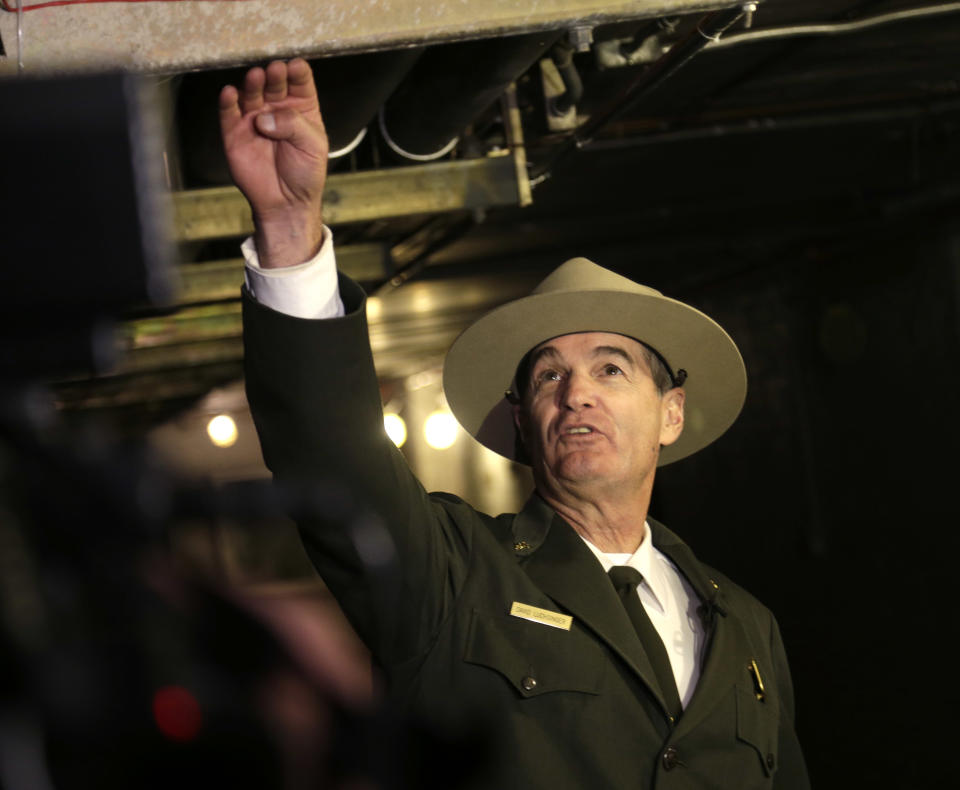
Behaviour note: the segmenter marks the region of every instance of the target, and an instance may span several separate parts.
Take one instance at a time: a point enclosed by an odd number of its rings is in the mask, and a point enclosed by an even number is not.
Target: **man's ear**
[[[684,425],[685,390],[681,387],[675,387],[664,394],[661,401],[661,413],[662,417],[660,441],[661,446],[673,444],[681,435]]]
[[[520,403],[512,403],[512,415],[515,428],[515,433],[514,452],[515,460],[521,463],[529,463],[529,455],[527,449],[527,428],[529,424],[526,413],[523,409]]]
[[[513,422],[519,438],[525,443],[527,440],[527,436],[529,424],[528,416],[520,403],[513,403],[511,406]]]

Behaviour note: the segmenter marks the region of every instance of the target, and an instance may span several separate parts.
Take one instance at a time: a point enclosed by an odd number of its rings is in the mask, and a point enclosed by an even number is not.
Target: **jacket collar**
[[[712,620],[715,614],[726,615],[726,608],[724,602],[724,592],[716,581],[708,575],[707,570],[696,558],[689,546],[674,533],[655,520],[647,517],[652,531],[653,545],[667,556],[686,578],[697,594],[702,604],[701,618]]]
[[[577,538],[577,544],[585,549],[585,553],[577,552],[575,559],[583,559],[582,554],[596,561],[579,536],[540,496],[534,493],[513,520],[510,550],[522,561],[536,555],[551,534],[570,532]],[[711,616],[715,613],[725,615],[724,593],[717,582],[708,575],[706,569],[696,558],[689,546],[674,533],[654,519],[647,517],[652,533],[653,545],[667,556],[685,576],[705,606],[703,616]],[[564,527],[554,529],[554,520]]]
[[[535,493],[513,521],[513,549],[529,577],[538,587],[595,634],[623,659],[651,690],[665,708],[652,666],[614,588],[599,562],[572,527]]]
[[[737,681],[748,679],[747,669],[751,656],[751,650],[740,618],[730,613],[723,586],[708,574],[708,569],[698,561],[687,544],[665,527],[649,518],[653,532],[654,545],[667,556],[686,577],[701,599],[700,614],[705,627],[707,642],[700,676],[694,693],[677,728],[680,732],[692,729],[721,699]]]
[[[535,493],[513,521],[511,550],[535,584],[611,648],[636,673],[663,705],[663,700],[652,667],[613,587],[599,562],[572,527]],[[751,654],[743,627],[737,617],[728,615],[725,591],[680,538],[654,519],[649,518],[654,546],[668,556],[690,583],[702,601],[701,613],[708,639],[707,650],[697,688],[678,726],[684,730],[696,725],[744,673]]]

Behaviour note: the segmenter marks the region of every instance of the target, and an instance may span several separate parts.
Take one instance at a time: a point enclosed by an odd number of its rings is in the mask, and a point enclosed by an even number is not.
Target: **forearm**
[[[260,264],[263,269],[276,270],[300,264],[316,256],[324,242],[324,227],[321,214],[321,209],[318,205],[298,210],[289,210],[269,215],[258,215],[254,217],[255,230],[254,237],[259,255]]]
[[[333,318],[344,315],[345,311],[339,292],[334,248],[333,233],[327,228],[323,228],[323,241],[314,255],[293,266],[281,268],[266,268],[262,266],[255,237],[248,238],[241,247],[245,262],[245,278],[248,291],[257,302],[278,312],[298,318],[315,319]]]
[[[365,642],[385,665],[411,657],[428,644],[434,628],[444,617],[455,593],[449,580],[462,578],[470,539],[425,492],[383,430],[379,387],[368,342],[362,289],[341,276],[341,289],[346,315],[316,322],[278,314],[244,295],[244,336],[247,391],[266,462],[282,485],[309,496],[313,503],[323,491],[334,493],[335,500],[327,513],[322,502],[311,516],[301,510],[297,518],[308,554]],[[394,546],[396,562],[404,581],[404,594],[392,598],[389,615],[379,603],[375,584],[352,539],[350,524],[336,523],[345,501],[361,508],[385,526]],[[405,624],[402,635],[391,631],[399,623]]]
[[[289,477],[333,473],[356,448],[379,441],[377,419],[380,413],[379,388],[366,335],[363,291],[344,277],[341,298],[345,314],[323,320],[307,320],[274,310],[246,291],[243,302],[245,367],[248,394],[267,464],[275,474]]]

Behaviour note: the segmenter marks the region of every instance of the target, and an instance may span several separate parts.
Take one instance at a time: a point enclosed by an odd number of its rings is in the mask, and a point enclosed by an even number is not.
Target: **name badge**
[[[573,620],[572,616],[540,608],[530,605],[517,602],[513,602],[510,613],[513,616],[564,630],[570,630]]]

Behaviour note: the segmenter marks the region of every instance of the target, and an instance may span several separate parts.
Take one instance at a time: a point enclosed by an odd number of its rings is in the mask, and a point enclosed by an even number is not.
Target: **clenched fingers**
[[[219,95],[219,99],[218,108],[221,130],[224,135],[228,133],[240,122],[242,115],[239,104],[239,93],[233,85],[226,85],[222,89]]]
[[[286,63],[282,61],[273,61],[267,67],[265,73],[265,84],[263,92],[263,99],[269,103],[278,103],[282,101],[287,97],[288,89],[288,68]]]
[[[260,110],[264,104],[264,88],[266,81],[266,74],[263,68],[255,67],[249,70],[245,76],[242,89],[240,93],[240,107],[243,114]]]
[[[317,94],[312,71],[307,61],[301,58],[297,58],[290,61],[287,67],[288,92],[290,96],[295,98],[317,100]]]

